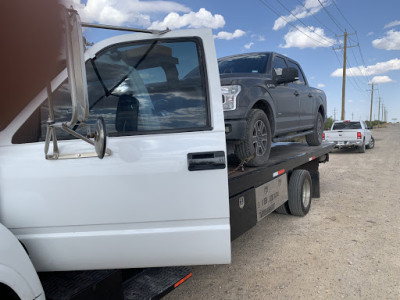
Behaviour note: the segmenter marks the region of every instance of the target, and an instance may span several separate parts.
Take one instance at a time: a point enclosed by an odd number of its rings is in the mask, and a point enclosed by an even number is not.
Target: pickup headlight
[[[222,95],[223,107],[224,111],[235,110],[236,108],[236,101],[237,97],[241,90],[241,86],[237,85],[232,85],[228,86],[221,86]]]

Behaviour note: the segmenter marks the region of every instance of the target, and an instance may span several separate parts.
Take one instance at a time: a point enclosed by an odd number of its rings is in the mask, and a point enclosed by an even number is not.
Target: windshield
[[[360,122],[342,122],[338,123],[335,123],[333,127],[333,130],[352,129],[362,129],[361,124]]]
[[[218,60],[219,72],[220,74],[239,73],[265,73],[269,55],[269,53],[255,53],[253,54],[248,54],[239,56],[222,58]]]

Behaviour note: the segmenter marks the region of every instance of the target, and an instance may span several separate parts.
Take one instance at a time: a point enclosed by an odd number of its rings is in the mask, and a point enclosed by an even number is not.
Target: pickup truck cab
[[[323,135],[323,140],[326,142],[331,142],[335,143],[335,148],[353,148],[357,149],[360,153],[364,153],[366,149],[373,149],[375,142],[372,133],[364,121],[353,121],[347,120],[345,121],[336,121],[333,123],[330,131],[325,131]]]
[[[247,165],[256,166],[264,164],[268,159],[272,142],[284,141],[299,136],[305,136],[308,144],[312,146],[321,145],[322,139],[323,125],[326,119],[327,103],[325,93],[321,90],[310,87],[299,63],[283,55],[271,52],[241,54],[218,59],[223,97],[226,136],[229,147],[230,145],[239,159],[247,161]]]

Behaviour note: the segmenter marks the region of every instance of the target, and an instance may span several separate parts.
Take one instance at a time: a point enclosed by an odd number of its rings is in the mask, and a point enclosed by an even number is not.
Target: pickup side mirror
[[[282,75],[277,76],[277,82],[278,84],[287,83],[293,82],[299,79],[298,71],[297,69],[292,67],[287,67],[289,68],[283,68],[282,71]]]

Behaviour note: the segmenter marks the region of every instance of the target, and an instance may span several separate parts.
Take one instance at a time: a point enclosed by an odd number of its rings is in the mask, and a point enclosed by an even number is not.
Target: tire
[[[306,135],[306,140],[308,145],[311,146],[317,146],[321,144],[322,143],[322,139],[324,123],[323,118],[320,112],[318,112],[315,123],[313,133]]]
[[[311,177],[308,171],[300,169],[292,172],[289,182],[288,193],[289,198],[288,203],[289,209],[291,214],[297,216],[305,216],[309,211],[311,206],[311,202],[312,184]]]
[[[275,212],[279,214],[283,214],[287,215],[290,214],[289,206],[288,205],[288,201],[286,201],[286,202],[276,209]]]
[[[268,119],[266,115],[262,110],[258,109],[252,109],[249,114],[246,121],[246,135],[244,140],[240,144],[236,145],[235,152],[238,158],[243,161],[248,159],[247,166],[259,166],[265,164],[268,160],[270,152],[271,146],[271,133],[270,124]]]
[[[362,145],[358,147],[358,152],[361,153],[365,153],[366,148],[365,141],[364,141]]]
[[[367,146],[366,144],[366,148],[369,149],[373,149],[375,144],[374,138],[372,137],[371,136],[370,142]]]

